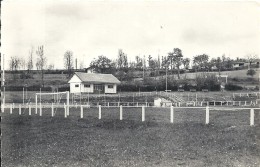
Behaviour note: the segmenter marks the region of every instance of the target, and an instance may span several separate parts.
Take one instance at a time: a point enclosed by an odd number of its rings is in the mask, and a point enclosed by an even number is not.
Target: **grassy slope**
[[[85,119],[79,119],[79,109],[75,109],[67,119],[63,119],[62,111],[57,111],[57,115],[53,118],[49,117],[49,111],[43,113],[43,117],[35,116],[18,116],[18,111],[15,110],[13,115],[3,114],[1,125],[2,131],[2,166],[101,166],[160,166],[164,167],[169,166],[259,166],[260,162],[259,158],[260,154],[260,133],[259,126],[253,127],[248,126],[249,120],[249,116],[248,112],[211,112],[210,121],[211,125],[204,125],[204,112],[194,111],[176,111],[175,116],[175,124],[166,123],[165,121],[169,122],[169,109],[147,109],[146,118],[148,122],[141,122],[140,109],[132,109],[124,110],[124,121],[117,120],[118,114],[118,109],[112,111],[111,109],[103,111],[102,121],[97,119],[97,109],[91,109],[84,112]]]

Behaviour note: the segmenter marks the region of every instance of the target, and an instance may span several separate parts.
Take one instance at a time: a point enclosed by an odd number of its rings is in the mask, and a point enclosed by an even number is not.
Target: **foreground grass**
[[[260,133],[259,126],[251,127],[246,125],[234,126],[220,125],[222,123],[206,125],[199,121],[195,122],[187,121],[173,124],[153,121],[141,122],[137,120],[122,120],[106,118],[99,120],[94,116],[89,115],[87,118],[81,119],[75,116],[71,116],[66,119],[61,116],[52,117],[46,116],[40,117],[35,115],[30,117],[26,115],[20,116],[14,113],[14,115],[2,114],[1,128],[2,130],[2,166],[110,166],[191,166],[260,166]]]

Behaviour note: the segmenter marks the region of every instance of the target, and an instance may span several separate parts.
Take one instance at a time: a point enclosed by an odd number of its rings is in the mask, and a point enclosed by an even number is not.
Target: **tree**
[[[17,79],[16,78],[15,70],[16,72],[20,67],[21,63],[19,58],[17,57],[11,57],[9,63],[9,67],[11,71],[13,71],[15,72],[12,72],[13,80]]]
[[[206,54],[201,54],[203,55],[198,55],[193,58],[193,61],[194,65],[200,69],[206,69],[207,67],[208,62],[209,58],[210,57]]]
[[[182,60],[182,64],[183,64],[185,69],[188,69],[189,68],[190,60],[189,58],[186,58]]]
[[[178,78],[179,80],[180,78],[180,67],[182,63],[183,56],[182,54],[182,50],[178,48],[174,48],[173,51],[173,52],[168,53],[168,59],[171,59],[175,66],[176,68],[177,66]]]
[[[99,58],[98,59],[94,59],[90,64],[90,66],[92,69],[93,67],[95,71],[102,73],[113,73],[115,68],[115,64],[108,58],[105,56],[101,55],[97,57]]]
[[[126,69],[128,66],[128,62],[127,55],[121,50],[123,49],[119,49],[117,63],[117,68],[120,69]]]
[[[141,69],[143,65],[143,62],[141,57],[140,56],[136,56],[135,58],[136,62],[136,67],[137,69]]]
[[[73,62],[73,52],[71,51],[66,51],[64,55],[64,67],[67,69],[68,73],[67,77],[69,78],[72,74]]]
[[[256,73],[257,72],[253,69],[250,69],[247,71],[247,75],[250,75],[252,78]]]
[[[54,70],[54,64],[50,64],[49,63],[48,70]]]
[[[44,69],[46,65],[47,61],[47,59],[48,58],[44,57],[44,49],[43,45],[41,46],[39,46],[36,51],[37,57],[38,55],[37,59],[36,66],[38,70],[41,70],[41,83],[44,88]]]
[[[27,64],[28,74],[33,68],[33,48],[32,46],[30,51],[29,49],[29,55]]]
[[[15,57],[11,57],[9,63],[9,67],[11,71],[16,71],[20,68],[21,62],[19,58]]]

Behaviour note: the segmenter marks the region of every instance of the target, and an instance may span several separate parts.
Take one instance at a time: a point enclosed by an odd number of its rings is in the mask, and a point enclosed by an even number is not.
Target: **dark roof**
[[[120,82],[116,77],[111,74],[106,74],[92,73],[76,72],[75,71],[75,75],[77,75],[82,82],[100,83],[112,83],[119,84]]]

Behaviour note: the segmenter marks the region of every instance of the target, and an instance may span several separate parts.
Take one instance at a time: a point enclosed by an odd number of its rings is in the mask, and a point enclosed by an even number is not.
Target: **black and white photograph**
[[[209,0],[198,1],[186,0],[142,0],[138,1],[122,0],[1,0],[1,41],[0,45],[1,65],[1,167],[39,167],[43,166],[66,167],[213,167],[260,167],[260,1],[223,0],[219,1]]]

